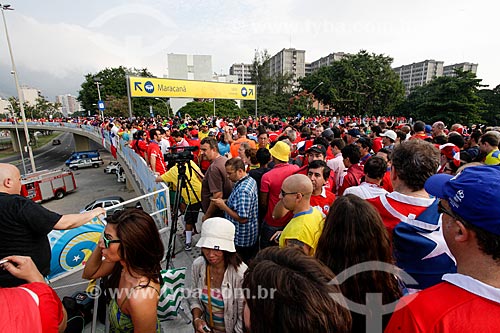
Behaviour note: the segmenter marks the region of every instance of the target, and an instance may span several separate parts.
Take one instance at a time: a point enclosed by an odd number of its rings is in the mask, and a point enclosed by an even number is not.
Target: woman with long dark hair
[[[160,263],[164,254],[164,247],[154,221],[150,215],[136,208],[117,211],[110,217],[106,217],[107,223],[101,239],[86,263],[82,278],[91,279],[109,276],[108,286],[110,291],[110,316],[111,332],[160,332],[161,328],[157,316],[157,309],[160,292]]]
[[[363,272],[355,272],[339,286],[343,295],[346,299],[359,304],[366,304],[366,293],[377,293],[382,294],[382,304],[395,303],[402,295],[397,278],[392,273],[383,271],[384,264],[393,264],[392,251],[388,233],[379,214],[370,203],[354,195],[345,195],[337,198],[330,210],[325,222],[323,232],[319,240],[315,256],[330,268],[335,276],[355,265],[370,262],[376,262],[381,263],[380,270],[371,268]],[[365,315],[351,311],[353,321],[352,332],[366,332],[366,316],[372,317],[368,309]],[[390,314],[382,316],[384,329],[390,318]]]
[[[290,247],[281,249],[277,247],[268,247],[258,253],[254,260],[250,262],[243,284],[245,299],[244,318],[245,326],[248,332],[257,333],[272,333],[277,332],[296,333],[351,333],[351,316],[344,301],[334,297],[340,293],[339,287],[332,282],[335,276],[326,266],[296,247]]]

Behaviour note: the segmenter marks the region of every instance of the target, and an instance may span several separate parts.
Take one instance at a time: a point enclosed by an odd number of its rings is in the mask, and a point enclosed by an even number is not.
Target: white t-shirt
[[[348,188],[344,191],[344,195],[351,194],[353,194],[363,199],[368,199],[380,196],[380,195],[384,195],[388,193],[386,190],[378,185],[370,183],[363,182],[358,186],[353,186]]]

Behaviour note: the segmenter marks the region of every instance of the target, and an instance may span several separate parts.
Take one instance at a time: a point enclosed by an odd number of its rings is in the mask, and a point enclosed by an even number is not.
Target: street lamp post
[[[26,142],[32,169],[32,172],[36,172],[36,168],[33,154],[30,143],[30,138],[28,129],[26,119],[24,108],[24,97],[21,91],[13,54],[9,36],[5,17],[4,10],[13,10],[9,4],[0,4],[0,10],[1,8],[5,32],[9,50],[12,66],[12,73],[14,76],[19,103],[21,116],[22,118],[25,135]]]
[[[316,89],[320,87],[320,86],[324,84],[324,82],[322,81],[312,89],[311,94],[313,94]],[[317,108],[318,114],[319,116],[319,101],[318,99],[318,104]]]
[[[167,117],[170,118],[169,111],[170,108],[167,102],[159,98],[153,98],[156,100],[160,101],[165,104],[167,111]]]
[[[98,102],[102,101],[101,100],[100,85],[100,78],[98,77],[94,77],[94,81],[97,87],[98,97]],[[103,112],[98,106],[100,113],[102,122],[103,120],[104,122],[104,117]]]

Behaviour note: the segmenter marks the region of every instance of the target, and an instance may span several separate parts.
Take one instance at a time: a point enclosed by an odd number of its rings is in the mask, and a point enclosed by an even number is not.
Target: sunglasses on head
[[[121,243],[121,240],[111,240],[107,238],[106,233],[103,233],[103,239],[102,237],[105,247],[105,248],[109,248],[110,246],[110,244],[115,243]]]

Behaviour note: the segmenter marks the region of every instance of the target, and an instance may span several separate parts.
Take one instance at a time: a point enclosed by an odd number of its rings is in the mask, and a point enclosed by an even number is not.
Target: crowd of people
[[[195,332],[367,332],[375,329],[390,332],[494,332],[500,323],[500,221],[496,214],[500,205],[500,132],[494,128],[437,122],[430,124],[398,118],[325,117],[280,119],[269,117],[238,119],[212,118],[186,119],[115,120],[100,124],[116,140],[124,140],[150,167],[158,182],[165,182],[182,197],[180,208],[186,228],[185,250],[190,251],[194,245],[201,248],[201,256],[192,264],[192,288],[200,291],[188,297]],[[158,273],[163,247],[150,217],[143,212],[126,210],[121,216],[109,217],[104,235],[87,263],[84,274],[87,279],[109,275],[112,287],[125,291],[111,301],[112,325],[119,328],[132,327],[151,333],[160,329],[154,311],[158,301]],[[187,188],[178,189],[179,162],[172,158],[172,152],[188,152],[187,147],[199,147],[190,156]],[[201,219],[201,239],[193,245],[197,222]],[[378,305],[367,297],[379,293]],[[258,297],[264,288],[271,297]]]

